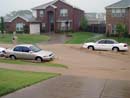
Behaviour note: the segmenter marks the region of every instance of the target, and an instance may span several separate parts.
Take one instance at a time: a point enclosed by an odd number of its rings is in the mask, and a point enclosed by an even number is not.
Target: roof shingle
[[[130,0],[122,0],[120,1],[106,7],[106,9],[113,8],[126,8],[130,7]]]

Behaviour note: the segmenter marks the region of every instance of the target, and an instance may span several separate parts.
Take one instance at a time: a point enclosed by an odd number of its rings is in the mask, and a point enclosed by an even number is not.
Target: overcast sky
[[[53,0],[0,0],[0,16],[3,16],[12,11],[22,10],[29,9],[29,10],[34,7],[38,5],[43,4],[47,2],[51,1]],[[105,12],[105,11],[104,7],[120,0],[67,0],[68,3],[69,1],[69,3],[74,5],[82,9],[86,12]]]

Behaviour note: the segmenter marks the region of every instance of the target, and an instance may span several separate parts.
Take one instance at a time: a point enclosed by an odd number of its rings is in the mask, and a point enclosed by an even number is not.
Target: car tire
[[[112,51],[117,52],[119,51],[119,48],[118,47],[114,47],[112,50]]]
[[[12,60],[16,60],[16,56],[12,55],[10,55],[10,59]]]
[[[40,57],[36,57],[35,60],[38,62],[42,62],[44,60]]]
[[[88,50],[94,50],[94,47],[92,46],[88,46]]]

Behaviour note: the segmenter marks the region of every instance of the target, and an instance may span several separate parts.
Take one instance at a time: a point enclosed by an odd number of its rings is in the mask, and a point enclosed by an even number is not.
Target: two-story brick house
[[[41,32],[45,31],[46,32],[55,32],[67,30],[79,31],[80,27],[80,23],[81,19],[84,15],[84,11],[73,6],[67,3],[66,1],[62,0],[55,0],[53,1],[52,1],[48,3],[38,6],[32,9],[34,11],[36,11],[36,17],[37,21],[38,21],[42,22],[40,24]]]
[[[115,33],[116,33],[116,28],[117,24],[123,24],[128,28],[128,32],[130,35],[130,0],[122,0],[120,1],[115,3],[111,5],[106,7],[106,32],[108,33],[112,33],[110,34]]]

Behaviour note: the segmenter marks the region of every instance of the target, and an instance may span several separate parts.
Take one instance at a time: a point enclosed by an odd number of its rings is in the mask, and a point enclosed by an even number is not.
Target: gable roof
[[[120,1],[106,7],[106,9],[113,8],[126,8],[130,7],[130,0],[122,0]]]
[[[56,1],[53,1],[40,5],[36,7],[32,8],[32,10],[45,9],[49,6],[53,5],[54,6],[53,4],[58,0],[54,0]]]
[[[70,4],[64,0],[54,0],[48,3],[43,4],[36,7],[32,8],[32,10],[36,10],[45,9],[50,6],[54,8],[58,8],[54,5],[57,1],[60,1],[68,5],[73,7],[74,8],[81,10],[82,9],[78,9],[80,8],[74,6]]]
[[[104,13],[85,13],[85,17],[86,17],[88,21],[105,21],[106,17],[106,14]]]
[[[21,18],[27,22],[36,22],[36,20],[31,11],[25,10],[21,10],[23,11],[19,11],[12,13],[14,14],[9,14],[4,17],[5,22],[11,22],[15,19],[19,17],[20,18]]]

